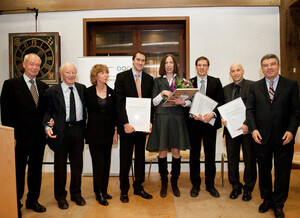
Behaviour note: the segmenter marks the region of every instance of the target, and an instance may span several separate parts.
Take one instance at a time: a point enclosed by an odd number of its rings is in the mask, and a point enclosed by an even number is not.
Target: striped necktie
[[[34,100],[34,101],[37,107],[38,105],[38,100],[39,98],[35,84],[33,79],[30,80],[31,84],[30,91]]]
[[[138,72],[136,75],[136,80],[135,81],[137,90],[138,96],[140,99],[142,97],[141,90],[141,88],[140,75]]]
[[[271,103],[272,103],[274,96],[275,92],[273,88],[273,83],[275,82],[271,80],[269,84],[269,95]]]

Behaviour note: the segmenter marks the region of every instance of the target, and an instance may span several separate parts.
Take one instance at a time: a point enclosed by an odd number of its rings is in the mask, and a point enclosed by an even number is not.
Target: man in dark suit
[[[24,192],[24,185],[26,166],[28,163],[28,173],[27,177],[28,185],[28,191],[26,203],[26,208],[34,210],[36,212],[45,212],[46,208],[38,203],[38,200],[40,193],[42,174],[42,165],[44,152],[46,141],[46,136],[43,130],[43,117],[46,107],[45,97],[44,94],[48,86],[44,83],[36,79],[40,69],[41,59],[35,54],[26,54],[23,61],[24,73],[21,77],[19,77],[7,80],[4,83],[1,96],[1,119],[3,125],[13,127],[15,130],[15,137],[16,141],[15,154],[17,192],[18,208],[19,216],[21,216],[21,210],[22,205],[20,201],[22,199]]]
[[[126,104],[126,97],[137,97],[150,98],[152,97],[153,79],[150,75],[142,71],[144,67],[146,55],[140,51],[134,54],[132,59],[133,65],[132,69],[118,74],[115,83],[116,104],[118,119],[118,133],[120,136],[120,183],[121,194],[120,199],[123,203],[129,203],[128,193],[129,187],[129,182],[128,175],[132,161],[133,147],[135,151],[135,179],[133,185],[135,195],[139,195],[146,199],[152,199],[152,195],[148,194],[143,188],[142,184],[145,179],[145,142],[147,133],[141,132],[135,132],[134,127],[129,124],[128,118],[125,106]],[[139,89],[136,84],[137,79],[141,81]]]
[[[215,160],[216,144],[216,139],[217,129],[221,127],[221,122],[219,113],[217,107],[224,103],[224,95],[222,85],[219,78],[215,78],[207,75],[210,65],[209,61],[206,57],[202,56],[195,61],[197,76],[190,80],[195,88],[199,88],[199,91],[209,97],[218,102],[217,106],[211,113],[203,114],[193,117],[189,117],[187,121],[191,145],[190,156],[190,179],[193,186],[190,192],[191,197],[195,197],[199,195],[201,181],[200,174],[200,160],[201,144],[203,139],[203,143],[205,155],[205,178],[206,190],[214,197],[218,197],[220,196],[214,185],[214,181],[216,172]],[[213,119],[215,119],[214,126],[208,123]]]
[[[54,152],[54,193],[60,209],[67,209],[69,206],[66,200],[67,191],[65,189],[66,184],[67,162],[67,157],[69,158],[71,171],[71,175],[70,190],[71,200],[80,206],[84,206],[86,203],[84,199],[81,195],[81,178],[83,163],[83,158],[82,154],[84,146],[84,133],[86,117],[86,113],[84,101],[84,92],[86,88],[84,85],[75,82],[77,72],[75,66],[70,63],[66,63],[60,67],[60,71],[61,77],[63,81],[61,84],[55,85],[49,88],[46,93],[47,103],[47,111],[44,118],[44,124],[48,138],[48,145]],[[46,121],[50,120],[51,117],[54,121],[53,129],[48,126]]]
[[[254,146],[252,138],[248,130],[248,126],[244,123],[239,129],[243,130],[243,134],[236,137],[232,138],[226,127],[227,123],[226,120],[221,119],[224,126],[224,134],[226,142],[226,146],[228,159],[228,173],[229,181],[233,189],[229,197],[232,199],[236,199],[241,194],[242,187],[244,191],[242,199],[245,201],[249,201],[252,197],[251,194],[255,185],[256,180],[257,176],[256,167],[256,160]],[[225,104],[237,98],[241,97],[245,105],[247,98],[250,88],[250,87],[253,82],[243,78],[244,72],[242,65],[238,63],[233,63],[230,68],[230,75],[233,81],[233,82],[224,87]],[[243,186],[239,178],[239,172],[240,150],[242,144],[243,157],[245,166],[244,173],[244,181],[245,185]]]
[[[265,78],[256,82],[251,86],[247,102],[247,108],[246,113],[250,131],[256,143],[255,148],[258,162],[259,172],[259,185],[262,199],[264,199],[263,203],[259,206],[259,213],[266,213],[272,206],[276,217],[284,217],[283,208],[288,195],[290,177],[294,147],[294,138],[299,125],[300,115],[300,111],[298,90],[298,86],[296,81],[282,77],[279,73],[280,66],[278,57],[273,54],[267,54],[261,60],[261,67]],[[272,188],[272,160],[274,156],[274,168],[275,173],[274,191]]]

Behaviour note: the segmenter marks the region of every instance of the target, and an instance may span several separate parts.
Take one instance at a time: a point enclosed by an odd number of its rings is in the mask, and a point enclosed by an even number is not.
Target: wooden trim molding
[[[32,8],[37,8],[41,12],[75,11],[98,10],[125,9],[134,9],[157,8],[168,8],[191,7],[219,7],[252,6],[280,6],[280,0],[162,0],[143,1],[121,0],[90,0],[86,1],[78,0],[63,0],[65,1],[57,0],[0,0],[0,10],[1,14],[10,13],[26,13],[26,10],[22,11],[11,11],[13,10],[26,9],[27,7]]]

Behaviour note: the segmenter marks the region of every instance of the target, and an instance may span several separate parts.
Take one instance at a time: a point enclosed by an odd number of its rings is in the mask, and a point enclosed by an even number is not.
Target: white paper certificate
[[[217,105],[218,103],[212,99],[205,95],[199,92],[197,92],[194,96],[189,113],[195,116],[198,116],[198,114],[205,115],[203,114],[211,113]],[[212,118],[209,123],[214,126],[215,118]]]
[[[129,122],[129,124],[133,126],[134,127],[136,131],[150,131],[150,126],[151,106],[151,98],[140,98],[126,97],[126,109]]]
[[[232,138],[234,138],[242,134],[244,132],[241,130],[236,130],[242,126],[244,121],[245,121],[246,115],[246,108],[240,96],[239,98],[238,98],[227,103],[219,107],[218,108],[219,111],[223,119],[227,121],[227,126],[226,126]]]

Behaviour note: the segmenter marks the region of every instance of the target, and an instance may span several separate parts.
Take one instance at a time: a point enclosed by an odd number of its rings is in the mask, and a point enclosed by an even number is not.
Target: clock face
[[[21,76],[24,72],[23,63],[24,58],[26,54],[33,53],[37,54],[41,59],[41,64],[39,73],[37,78],[49,84],[57,84],[59,79],[58,78],[59,53],[58,44],[58,33],[31,33],[25,34],[10,34],[10,43],[11,63],[11,77],[17,77]]]

